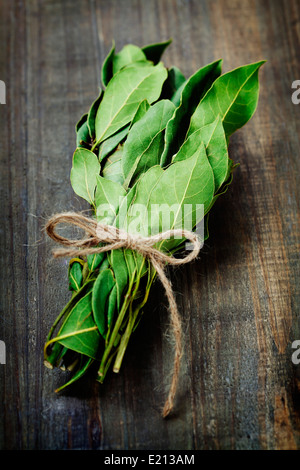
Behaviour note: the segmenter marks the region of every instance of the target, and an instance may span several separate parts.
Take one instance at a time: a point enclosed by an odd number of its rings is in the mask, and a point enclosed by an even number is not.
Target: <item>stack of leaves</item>
[[[165,229],[163,207],[167,208],[176,203],[180,210],[187,204],[191,209],[190,216],[193,230],[201,220],[205,221],[205,236],[208,237],[207,224],[208,214],[218,197],[226,191],[232,179],[233,163],[228,154],[229,137],[251,118],[257,106],[259,90],[258,73],[263,61],[243,66],[221,75],[222,60],[218,60],[200,69],[187,80],[177,67],[166,68],[159,59],[170,41],[142,47],[128,45],[116,54],[114,44],[103,65],[102,72],[103,88],[87,114],[83,115],[76,126],[77,142],[71,173],[71,183],[75,193],[89,203],[97,221],[128,230],[145,237],[159,232]],[[44,352],[46,366],[73,370],[73,377],[57,390],[62,389],[84,375],[91,364],[98,361],[98,381],[102,383],[111,365],[115,372],[119,372],[130,337],[140,320],[152,286],[157,274],[151,263],[137,252],[125,248],[81,257],[72,258],[69,265],[69,287],[72,292],[71,298],[54,323],[47,338]],[[171,255],[183,249],[185,240],[171,238],[159,243],[159,250]],[[182,228],[182,212],[171,212],[169,229]],[[159,211],[154,223],[149,224],[148,215],[157,207]],[[137,205],[147,208],[139,218],[135,209]],[[204,210],[201,214],[194,208],[203,204]]]

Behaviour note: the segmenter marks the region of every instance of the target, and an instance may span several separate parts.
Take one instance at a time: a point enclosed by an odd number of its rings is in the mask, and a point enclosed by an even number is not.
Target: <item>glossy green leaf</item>
[[[222,60],[218,60],[200,69],[186,81],[181,93],[180,104],[176,110],[173,117],[168,123],[165,134],[165,147],[161,159],[161,166],[164,167],[169,164],[173,155],[177,152],[184,141],[186,133],[188,129],[190,119],[196,108],[198,103],[212,84],[221,73]]]
[[[115,45],[114,40],[112,46],[112,47],[103,63],[101,75],[102,77],[102,82],[105,87],[107,86],[113,75],[113,60],[115,53]]]
[[[146,98],[145,100],[144,100],[140,103],[138,108],[131,122],[130,127],[130,128],[144,116],[150,107],[150,105]]]
[[[173,162],[184,160],[194,154],[198,150],[200,142],[203,142],[207,152],[207,156],[214,174],[215,184],[215,191],[217,191],[226,179],[228,168],[228,154],[226,138],[220,116],[217,116],[215,121],[199,129],[190,135],[188,139],[184,142],[179,151],[173,158]]]
[[[97,186],[95,196],[95,202],[97,210],[96,214],[97,216],[97,220],[102,222],[108,224],[112,225],[116,218],[119,206],[120,203],[126,194],[125,189],[119,184],[115,182],[100,176],[97,176]]]
[[[146,61],[147,59],[145,55],[142,50],[138,47],[134,45],[130,44],[123,46],[122,50],[113,57],[113,75],[114,75],[122,68],[134,62],[141,61]]]
[[[94,153],[89,150],[80,148],[75,151],[73,158],[73,164],[70,177],[72,186],[75,193],[86,200],[92,205],[94,205],[94,195],[97,183],[97,176],[100,172],[100,165],[97,157]]]
[[[58,338],[59,343],[70,349],[95,359],[97,358],[97,354],[100,343],[100,337],[98,332],[95,327],[95,323],[92,314],[92,292],[89,292],[75,305],[62,327],[57,338]]]
[[[166,48],[171,44],[172,40],[173,39],[169,39],[169,40],[159,43],[150,44],[142,47],[141,51],[142,50],[148,60],[152,61],[156,65],[160,60]]]
[[[75,129],[77,133],[78,131],[87,120],[88,114],[89,113],[86,113],[82,115],[82,116],[76,124]]]
[[[222,120],[226,136],[228,137],[234,132],[245,124],[253,115],[257,106],[259,92],[258,73],[260,68],[265,61],[255,63],[240,67],[219,77],[208,91],[200,103],[192,116],[189,129],[187,135],[191,134],[196,130],[215,120],[219,114]]]
[[[121,142],[125,139],[128,134],[130,127],[130,125],[128,125],[107,139],[100,145],[99,152],[99,161],[102,162],[108,155],[114,151]]]
[[[125,259],[125,255],[124,250],[118,249],[120,250],[114,250],[110,253],[109,257],[110,259],[110,263],[114,272],[115,282],[116,280],[117,298],[118,308],[120,309],[121,305],[122,295],[127,284],[129,280],[129,276],[127,264]]]
[[[96,134],[95,127],[95,121],[97,112],[100,104],[103,97],[103,91],[101,90],[99,95],[98,97],[93,103],[89,111],[87,118],[87,125],[89,130],[89,134],[92,139],[94,139]]]
[[[96,118],[96,135],[97,145],[115,133],[131,121],[135,114],[141,101],[147,99],[150,104],[159,98],[163,83],[167,76],[167,71],[161,63],[155,66],[151,66],[147,65],[141,66],[142,62],[124,68],[112,78],[108,85],[102,101],[99,107]]]
[[[136,196],[132,203],[146,206],[143,214],[138,216],[133,212],[134,205],[129,206],[127,221],[127,230],[134,233],[139,233],[144,236],[175,228],[186,228],[190,230],[199,222],[198,218],[197,205],[204,204],[204,214],[209,206],[214,194],[214,178],[212,170],[207,158],[204,144],[199,144],[199,150],[190,158],[186,160],[174,163],[164,170],[159,167],[152,167],[139,181],[137,185]],[[178,244],[178,240],[168,240],[162,243],[163,249],[170,249]],[[188,228],[184,223],[189,216],[190,225]],[[187,205],[185,209],[183,205]]]
[[[134,180],[153,166],[159,164],[164,145],[164,129],[174,113],[175,107],[169,100],[161,100],[149,108],[145,115],[133,126],[124,145],[122,160],[122,168],[125,181],[125,187],[128,187],[131,181]]]
[[[85,120],[82,124],[80,128],[78,130],[76,134],[76,146],[79,148],[90,148],[91,143],[91,139],[88,126],[87,120]]]
[[[114,318],[117,305],[117,299],[118,295],[117,284],[115,284],[109,295],[107,310],[107,323],[108,329],[110,328],[113,323]]]
[[[108,157],[107,158],[103,167],[102,174],[103,177],[107,179],[115,182],[121,185],[124,183],[124,178],[121,165],[121,161],[123,152],[122,148],[116,150],[113,154]]]
[[[87,260],[88,266],[90,271],[93,271],[97,269],[101,264],[105,257],[105,253],[95,253],[97,254],[93,254],[87,255]]]
[[[101,335],[105,338],[107,327],[107,306],[109,295],[115,284],[114,277],[110,269],[106,269],[101,271],[96,280],[94,285],[92,297],[92,306],[94,318],[96,324],[98,328]]]
[[[69,270],[69,285],[71,290],[78,291],[80,288],[82,284],[83,277],[82,272],[82,265],[78,262],[73,262]]]
[[[181,97],[182,89],[186,81],[186,79],[182,73],[177,67],[173,66],[168,71],[168,76],[163,86],[161,98],[166,99],[170,99],[174,104],[177,108],[179,106]]]

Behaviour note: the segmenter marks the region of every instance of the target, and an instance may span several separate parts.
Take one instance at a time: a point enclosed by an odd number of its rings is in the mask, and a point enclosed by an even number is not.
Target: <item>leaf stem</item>
[[[119,348],[118,347],[118,352],[113,368],[113,372],[118,373],[121,367],[125,352],[127,348],[129,340],[134,329],[135,323],[139,313],[148,300],[149,295],[152,284],[156,274],[155,270],[151,275],[151,269],[149,268],[148,280],[147,283],[146,290],[144,298],[140,304],[135,308],[133,313],[131,308],[130,314],[127,326],[125,332],[122,337]]]
[[[105,365],[109,355],[113,346],[118,333],[123,321],[126,312],[131,300],[131,293],[135,278],[134,273],[130,281],[128,290],[125,296],[124,302],[121,309],[120,314],[119,314],[113,330],[110,339],[106,348],[103,355],[98,373],[99,377],[104,375]]]

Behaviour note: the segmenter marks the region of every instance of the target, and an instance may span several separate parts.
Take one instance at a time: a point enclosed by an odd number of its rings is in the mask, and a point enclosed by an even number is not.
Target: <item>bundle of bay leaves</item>
[[[201,68],[189,78],[185,77],[177,67],[166,68],[160,60],[162,54],[171,41],[140,47],[128,44],[117,54],[114,45],[105,60],[102,69],[102,90],[88,112],[83,115],[76,126],[77,142],[71,173],[71,182],[74,192],[89,203],[96,220],[146,236],[166,230],[164,223],[168,219],[169,229],[182,228],[183,218],[189,218],[189,229],[194,229],[203,219],[206,223],[210,210],[219,196],[225,192],[232,179],[232,172],[235,166],[228,155],[229,137],[251,118],[257,106],[259,91],[258,73],[263,61],[243,66],[224,74],[221,71],[222,61],[218,60]],[[149,261],[137,252],[129,249],[119,249],[104,253],[90,255],[74,257],[69,264],[69,287],[73,295],[50,329],[44,349],[45,363],[49,368],[58,367],[74,371],[71,379],[57,390],[61,390],[84,375],[92,363],[98,363],[97,380],[102,383],[111,365],[115,372],[119,371],[130,337],[140,320],[152,286],[157,274]],[[184,248],[184,240],[170,238],[160,243],[159,249],[165,253],[175,254]],[[177,210],[167,212],[176,203]],[[182,212],[187,205],[191,210]],[[200,204],[202,211],[195,210]],[[142,209],[137,216],[137,207]]]

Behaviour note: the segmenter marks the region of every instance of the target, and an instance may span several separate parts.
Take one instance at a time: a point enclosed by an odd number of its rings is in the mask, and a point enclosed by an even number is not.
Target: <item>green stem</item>
[[[131,293],[135,278],[134,273],[130,282],[129,287],[127,292],[119,315],[116,322],[113,330],[110,337],[107,347],[106,347],[103,355],[98,373],[100,376],[104,376],[105,365],[112,348],[113,348],[114,344],[116,338],[123,321],[126,312],[131,300]]]
[[[113,368],[114,373],[118,373],[120,369],[128,343],[134,328],[136,320],[140,311],[148,300],[149,295],[152,284],[156,274],[155,270],[151,276],[150,267],[149,272],[145,295],[143,300],[135,309],[133,313],[131,308],[130,314],[127,326],[125,332],[122,337],[118,350],[118,352]]]
[[[104,369],[103,375],[102,376],[98,376],[97,380],[99,383],[103,383],[108,370],[113,359],[116,354],[117,350],[115,351],[114,351],[108,359]]]

